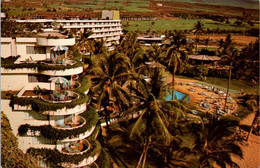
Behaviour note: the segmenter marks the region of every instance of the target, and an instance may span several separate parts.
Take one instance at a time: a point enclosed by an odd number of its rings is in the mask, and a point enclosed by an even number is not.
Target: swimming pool
[[[177,100],[181,100],[185,98],[187,95],[181,92],[175,90],[174,93],[174,99],[177,98]],[[172,100],[172,92],[168,95],[167,95],[165,100]],[[189,96],[187,99],[187,102],[191,101],[190,100]]]

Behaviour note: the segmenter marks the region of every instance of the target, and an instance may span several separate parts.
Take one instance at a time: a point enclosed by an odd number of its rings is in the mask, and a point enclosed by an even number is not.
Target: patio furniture
[[[58,125],[63,128],[72,128],[69,126],[64,124],[64,120],[58,120]]]
[[[60,101],[64,101],[65,99],[65,95],[64,94],[60,94],[58,97]]]

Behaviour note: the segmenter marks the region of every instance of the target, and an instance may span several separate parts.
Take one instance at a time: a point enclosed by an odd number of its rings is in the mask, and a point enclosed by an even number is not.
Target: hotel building
[[[51,28],[55,29],[59,29],[62,28],[66,30],[75,30],[78,32],[92,31],[94,33],[88,38],[91,39],[101,39],[101,38],[107,43],[105,44],[111,51],[114,47],[111,47],[113,43],[118,44],[119,44],[120,37],[122,34],[121,21],[119,17],[119,12],[117,11],[103,11],[102,14],[102,19],[98,20],[85,20],[73,19],[69,20],[49,19],[42,19],[20,20],[13,20],[19,23],[38,23],[42,25],[43,29]]]
[[[95,162],[98,158],[101,152],[101,145],[96,139],[100,126],[98,123],[98,115],[95,109],[88,105],[89,100],[88,93],[91,83],[87,77],[81,75],[83,71],[83,63],[71,56],[70,47],[75,44],[75,38],[49,38],[40,36],[29,38],[1,38],[1,56],[2,60],[1,67],[1,111],[6,114],[10,122],[13,132],[18,138],[19,147],[25,153],[27,152],[37,156],[40,167],[51,167],[55,166],[68,167],[99,167]]]

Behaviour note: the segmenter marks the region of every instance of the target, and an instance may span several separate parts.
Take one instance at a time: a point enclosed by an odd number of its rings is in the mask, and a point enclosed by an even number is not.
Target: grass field
[[[71,1],[67,0],[45,0],[40,2],[37,0],[23,1],[25,0],[16,0],[9,3],[2,2],[1,6],[3,11],[9,8],[8,15],[13,16],[22,13],[19,11],[23,10],[22,14],[26,14],[29,8],[36,8],[37,11],[42,11],[53,10],[54,7],[57,12],[75,11],[81,11],[96,10],[100,10],[109,9],[122,11],[127,12],[157,12],[159,17],[162,13],[166,14],[177,11],[181,13],[189,13],[206,12],[232,15],[241,16],[244,10],[243,8],[250,9],[245,11],[255,15],[259,13],[256,10],[259,10],[259,4],[258,0],[228,0],[230,1],[222,0],[165,0],[156,0],[152,1],[148,0],[143,1],[141,0],[90,0],[86,1],[80,0],[75,0]],[[157,1],[165,4],[160,7],[156,6]],[[208,5],[224,5],[217,7]],[[230,6],[227,8],[222,6]],[[242,7],[240,8],[233,8],[235,7]],[[251,9],[257,9],[252,11]]]
[[[123,21],[122,24],[124,29],[130,31],[141,31],[143,32],[150,29],[152,31],[157,31],[162,30],[160,31],[171,30],[181,30],[185,29],[189,30],[192,29],[197,21],[200,21],[197,19],[178,19],[176,20],[165,20],[145,21],[128,21],[128,25],[130,26],[127,26],[127,21]],[[222,23],[210,20],[205,19],[203,20],[199,20],[204,24],[204,28],[216,29],[217,28],[221,29],[234,30],[244,30],[249,27],[246,25],[242,27],[236,27],[232,22],[229,24]],[[260,25],[258,24],[254,26],[258,27]],[[154,24],[151,23],[154,22]]]

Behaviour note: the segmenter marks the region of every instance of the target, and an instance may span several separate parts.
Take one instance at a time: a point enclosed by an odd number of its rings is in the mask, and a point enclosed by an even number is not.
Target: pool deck
[[[224,96],[225,92],[223,91],[219,91],[223,94],[218,94],[212,90],[212,89],[202,85],[199,85],[197,80],[184,79],[176,78],[175,81],[175,85],[174,89],[188,95],[190,99],[189,103],[193,103],[198,106],[198,110],[202,111],[203,112],[214,113],[220,108],[223,111],[224,107],[226,96]],[[223,115],[227,115],[236,112],[237,108],[238,107],[236,101],[232,98],[232,94],[230,99],[229,100],[229,104],[228,101],[226,107],[226,111],[228,110],[230,112],[223,112]],[[171,78],[166,81],[171,82]],[[210,106],[206,108],[204,104],[208,106]],[[203,92],[206,95],[202,95]],[[217,106],[219,107],[218,109]]]

